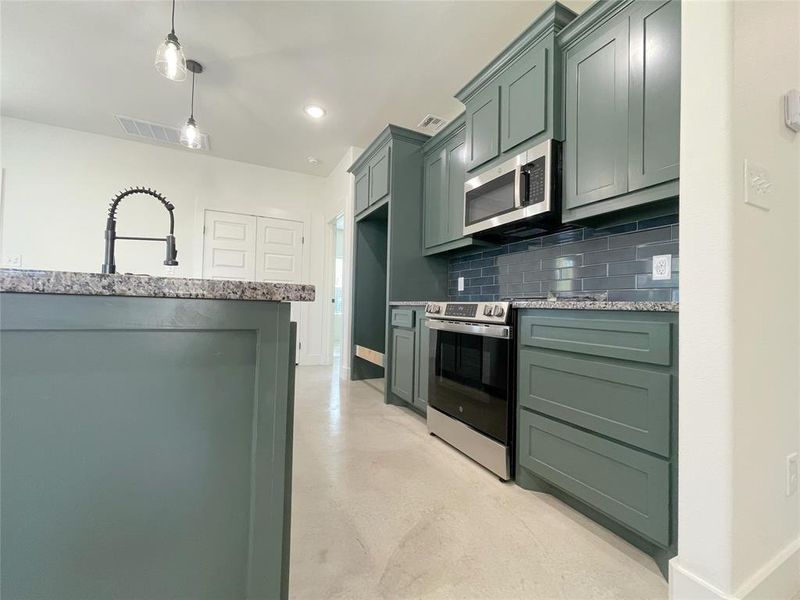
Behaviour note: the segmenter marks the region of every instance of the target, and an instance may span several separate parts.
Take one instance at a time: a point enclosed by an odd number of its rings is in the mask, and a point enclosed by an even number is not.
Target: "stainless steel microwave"
[[[464,235],[479,235],[483,233],[522,232],[528,235],[543,231],[560,224],[560,142],[550,139],[481,174],[466,181],[464,197],[465,214]]]

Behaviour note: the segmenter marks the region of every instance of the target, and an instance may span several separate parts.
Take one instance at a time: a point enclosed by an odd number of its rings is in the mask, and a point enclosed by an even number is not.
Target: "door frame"
[[[312,220],[310,211],[290,211],[268,208],[260,209],[256,212],[226,208],[217,208],[213,206],[205,206],[196,212],[195,234],[194,245],[196,251],[195,255],[200,257],[194,270],[196,277],[203,278],[204,268],[204,252],[205,234],[204,230],[207,212],[209,211],[251,216],[295,221],[303,223],[303,236],[306,241],[310,238]],[[312,303],[300,301],[297,305],[298,325],[298,346],[296,359],[298,364],[317,364],[316,360],[309,361],[310,342],[308,328],[310,323],[311,307]],[[311,253],[309,244],[304,241],[301,265],[301,282],[309,283]],[[301,322],[304,326],[300,327]]]
[[[320,295],[324,304],[323,315],[323,358],[324,364],[329,365],[333,363],[333,344],[334,302],[330,302],[335,296],[335,270],[336,248],[336,223],[339,218],[344,219],[345,215],[343,210],[326,222],[325,231],[325,263],[323,277],[323,289]],[[344,334],[341,341],[344,343]]]

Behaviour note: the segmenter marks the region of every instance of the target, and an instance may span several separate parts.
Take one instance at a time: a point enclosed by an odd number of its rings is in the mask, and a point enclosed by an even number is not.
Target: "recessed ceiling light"
[[[325,109],[320,106],[316,105],[308,105],[304,107],[304,112],[309,116],[315,119],[320,119],[326,115]]]
[[[320,160],[313,156],[309,156],[308,155],[307,160],[311,165],[316,166],[320,164]]]

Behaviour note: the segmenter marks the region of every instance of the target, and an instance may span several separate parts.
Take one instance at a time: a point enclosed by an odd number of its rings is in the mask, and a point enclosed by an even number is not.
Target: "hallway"
[[[439,440],[428,435],[424,419],[403,408],[384,405],[381,393],[367,383],[340,381],[330,367],[302,367],[297,369],[294,451],[290,597],[300,600],[331,598],[518,598],[586,600],[621,598],[636,600],[667,598],[667,586],[651,559],[625,542],[548,495],[528,492],[511,483],[505,484]]]

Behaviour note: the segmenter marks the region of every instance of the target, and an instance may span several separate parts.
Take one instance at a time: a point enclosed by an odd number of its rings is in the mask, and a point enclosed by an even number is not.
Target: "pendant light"
[[[172,0],[172,23],[171,30],[157,50],[154,66],[157,71],[162,75],[167,78],[174,81],[181,81],[185,80],[187,67],[184,54],[175,32],[175,0]]]
[[[192,72],[192,84],[191,101],[190,116],[182,128],[181,132],[180,143],[190,149],[200,149],[202,145],[201,134],[194,118],[193,111],[195,83],[195,75],[203,72],[203,67],[197,62],[191,59],[185,62],[187,69]]]

